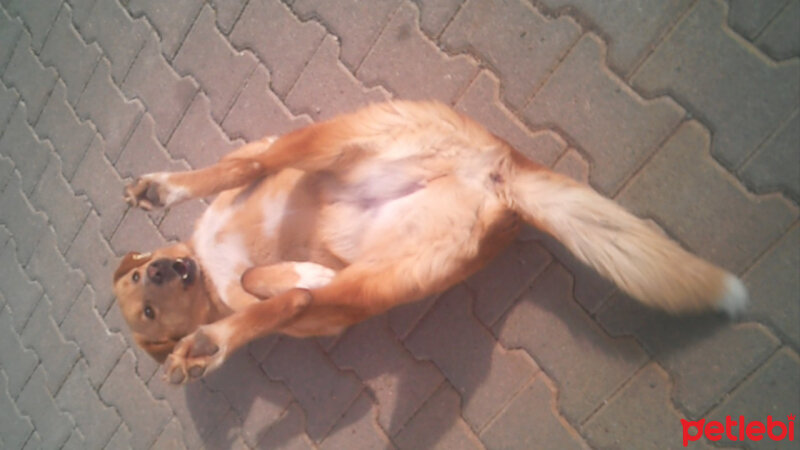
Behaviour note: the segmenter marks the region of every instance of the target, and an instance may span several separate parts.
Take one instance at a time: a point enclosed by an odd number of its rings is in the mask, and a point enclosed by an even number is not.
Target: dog
[[[673,313],[721,310],[734,315],[745,307],[749,296],[738,277],[693,255],[634,215],[587,187],[531,161],[477,123],[441,103],[394,101],[370,106],[278,137],[267,137],[240,147],[210,167],[184,172],[146,174],[124,189],[128,204],[145,209],[170,206],[185,200],[217,195],[197,223],[191,240],[148,253],[129,253],[123,257],[113,276],[113,290],[136,343],[165,366],[165,377],[175,385],[195,379],[220,366],[231,353],[256,338],[275,333],[299,337],[338,334],[347,327],[389,309],[447,289],[481,268],[513,240],[523,221],[553,236],[579,258],[641,303]]]

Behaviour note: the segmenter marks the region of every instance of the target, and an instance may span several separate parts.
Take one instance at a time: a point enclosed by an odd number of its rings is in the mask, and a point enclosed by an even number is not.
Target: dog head
[[[131,252],[124,256],[113,276],[113,290],[123,315],[131,330],[135,341],[155,359],[159,362],[163,362],[180,339],[194,331],[201,325],[209,322],[211,311],[211,301],[202,278],[201,269],[196,262],[188,245],[181,243],[149,253],[141,253]]]

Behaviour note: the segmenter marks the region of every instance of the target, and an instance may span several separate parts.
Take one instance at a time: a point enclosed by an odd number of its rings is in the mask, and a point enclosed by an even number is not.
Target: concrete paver
[[[0,445],[4,448],[233,448],[681,448],[681,419],[724,420],[726,415],[760,421],[800,414],[800,287],[797,283],[800,180],[797,144],[800,53],[799,0],[541,1],[405,0],[314,2],[303,0],[182,0],[166,3],[153,0],[0,0]],[[145,172],[205,167],[245,141],[280,134],[386,98],[440,99],[477,120],[531,158],[611,195],[688,248],[742,275],[754,301],[750,310],[734,323],[713,315],[673,318],[635,304],[544,234],[526,226],[520,238],[484,270],[449,291],[396,309],[334,337],[304,340],[270,337],[244,348],[214,375],[180,389],[165,383],[158,365],[135,344],[112,297],[110,277],[120,255],[186,237],[207,203],[199,200],[148,215],[128,208],[120,199],[125,180]],[[758,448],[792,447],[768,440],[713,443]],[[704,437],[689,448],[711,447]]]

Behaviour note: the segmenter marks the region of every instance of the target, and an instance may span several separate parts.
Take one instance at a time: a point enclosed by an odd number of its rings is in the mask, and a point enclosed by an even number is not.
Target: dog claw
[[[165,366],[165,377],[168,382],[176,385],[185,383],[202,377],[207,373],[220,365],[224,359],[224,355],[212,329],[201,327],[193,333],[185,337],[181,340],[167,359]]]
[[[188,373],[191,378],[200,378],[205,372],[205,367],[203,366],[194,366],[190,368],[189,367]]]

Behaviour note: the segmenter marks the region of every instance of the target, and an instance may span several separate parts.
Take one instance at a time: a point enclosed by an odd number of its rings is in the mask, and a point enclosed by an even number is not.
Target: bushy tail
[[[523,164],[513,167],[506,194],[513,209],[527,221],[555,237],[582,261],[613,282],[627,293],[645,304],[675,313],[719,309],[733,316],[743,310],[747,302],[747,292],[742,282],[735,276],[686,251],[677,244],[616,204],[593,190],[566,177],[539,167]]]

